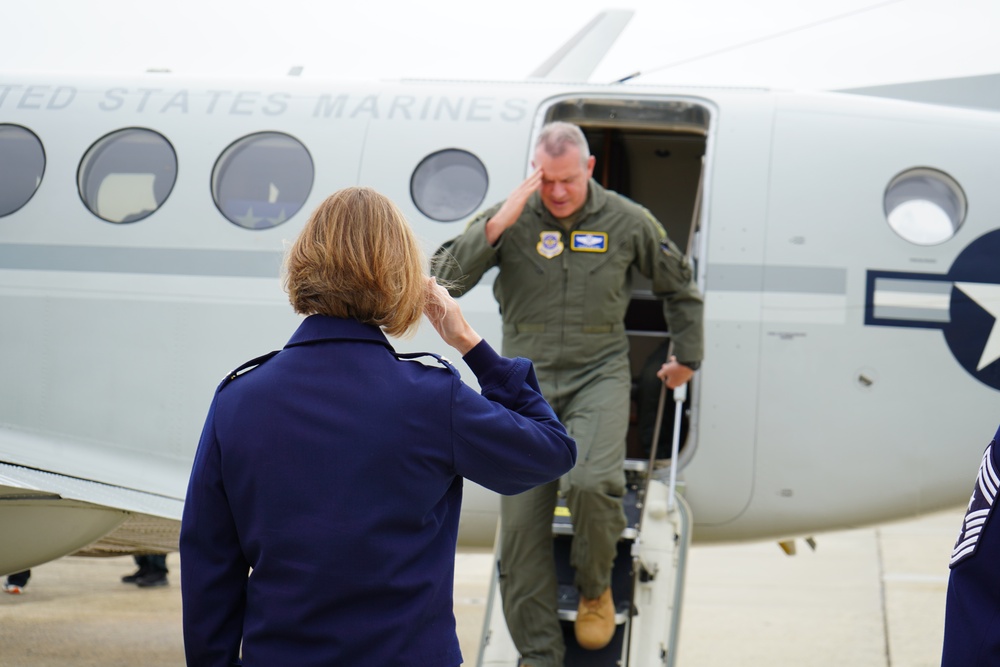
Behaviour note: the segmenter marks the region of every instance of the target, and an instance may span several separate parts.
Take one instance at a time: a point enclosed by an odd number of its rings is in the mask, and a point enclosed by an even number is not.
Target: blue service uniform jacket
[[[951,569],[947,591],[945,626],[942,667],[992,667],[1000,664],[1000,527],[992,512],[1000,484],[1000,428],[983,455],[973,493],[950,562]]]
[[[241,641],[243,665],[452,666],[462,663],[453,616],[453,570],[463,477],[503,494],[514,494],[560,477],[575,464],[576,446],[541,395],[529,360],[501,358],[484,340],[463,358],[481,382],[481,395],[463,383],[450,364],[431,366],[397,355],[379,328],[351,320],[315,315],[306,318],[284,349],[260,365],[222,384],[212,402],[192,468],[180,535],[184,638],[188,665],[206,666],[240,664]]]

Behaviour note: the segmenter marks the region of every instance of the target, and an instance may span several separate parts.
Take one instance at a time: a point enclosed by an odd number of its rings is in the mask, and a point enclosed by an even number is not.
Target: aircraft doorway
[[[710,110],[701,105],[685,101],[596,99],[569,99],[558,102],[547,109],[544,122],[560,120],[576,124],[583,129],[596,161],[594,177],[603,186],[625,196],[646,207],[665,228],[670,239],[697,264],[697,245],[695,241],[701,215],[700,206]],[[632,278],[632,296],[626,317],[633,380],[632,407],[627,444],[627,458],[649,459],[661,384],[654,374],[667,355],[669,336],[660,301],[652,294],[650,281],[634,271]],[[681,468],[693,454],[695,440],[691,417],[697,406],[697,375],[692,382],[681,420]],[[667,393],[656,458],[670,458],[675,408],[671,391]]]

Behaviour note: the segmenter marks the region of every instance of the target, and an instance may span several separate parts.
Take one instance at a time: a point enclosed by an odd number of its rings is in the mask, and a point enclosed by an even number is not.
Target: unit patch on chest
[[[603,232],[579,231],[575,231],[571,233],[571,250],[579,252],[597,252],[602,253],[607,251],[608,245],[608,234]]]
[[[542,231],[540,234],[540,240],[536,247],[538,253],[542,256],[548,259],[554,258],[563,252],[564,248],[561,231]]]

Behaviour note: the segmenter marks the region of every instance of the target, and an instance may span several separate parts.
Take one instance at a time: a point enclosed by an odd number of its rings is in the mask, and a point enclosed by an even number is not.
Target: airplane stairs
[[[618,553],[612,575],[612,590],[615,601],[617,630],[609,646],[599,651],[584,650],[576,643],[573,629],[578,601],[569,554],[573,531],[568,511],[562,501],[557,505],[553,523],[554,545],[559,592],[559,613],[566,645],[565,667],[674,667],[676,661],[686,562],[691,530],[690,510],[680,493],[675,493],[673,503],[669,502],[670,488],[662,474],[667,470],[656,470],[647,483],[648,460],[628,459],[626,463],[627,489],[624,505],[628,523],[618,543]],[[507,630],[502,610],[497,573],[495,566],[489,593],[478,662],[478,667],[517,667],[519,657]],[[499,541],[494,559],[499,559]]]

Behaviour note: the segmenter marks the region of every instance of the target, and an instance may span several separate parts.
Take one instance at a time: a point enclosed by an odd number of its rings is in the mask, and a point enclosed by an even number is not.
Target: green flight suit
[[[629,346],[622,322],[631,297],[631,266],[652,280],[652,292],[664,299],[664,313],[674,341],[674,353],[680,361],[700,362],[703,355],[702,301],[689,263],[648,210],[590,180],[586,204],[568,230],[546,210],[537,191],[530,197],[518,221],[491,247],[486,239],[485,224],[499,209],[500,203],[474,218],[462,235],[442,245],[432,261],[432,273],[447,281],[454,297],[470,290],[490,267],[499,266],[493,289],[503,319],[503,354],[532,359],[543,394],[578,445],[578,464],[562,480],[501,500],[500,582],[506,621],[519,652],[535,667],[562,666],[564,647],[556,611],[557,585],[552,550],[552,522],[557,490],[564,492],[575,528],[570,562],[576,570],[576,585],[584,596],[595,599],[608,587],[618,539],[627,522],[622,507],[625,483],[623,468],[631,386]]]

